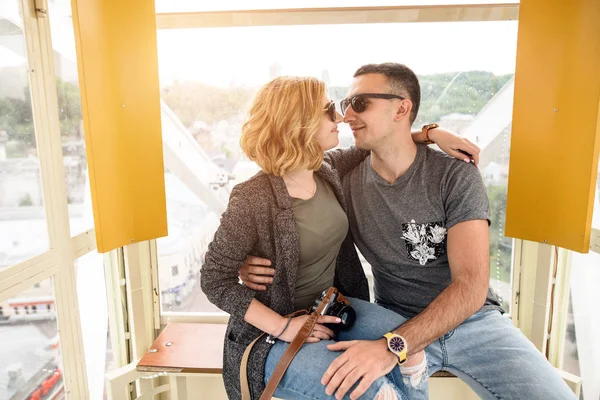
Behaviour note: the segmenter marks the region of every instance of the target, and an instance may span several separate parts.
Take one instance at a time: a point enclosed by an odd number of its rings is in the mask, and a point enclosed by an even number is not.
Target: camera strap
[[[329,304],[331,298],[337,291],[335,287],[330,287],[325,296],[315,311],[310,315],[296,335],[282,356],[273,372],[265,389],[259,400],[267,400],[271,399],[279,383],[293,359],[311,333],[319,316],[321,316],[327,304]],[[242,400],[251,400],[250,391],[247,376],[247,365],[250,353],[255,343],[266,334],[262,334],[247,346],[243,356],[240,369],[240,377]],[[295,317],[308,312],[303,310],[288,315],[288,317]]]

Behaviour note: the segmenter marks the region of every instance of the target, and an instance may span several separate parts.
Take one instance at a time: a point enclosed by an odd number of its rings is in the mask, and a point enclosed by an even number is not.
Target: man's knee
[[[428,356],[424,355],[422,361],[418,364],[410,367],[402,366],[400,367],[400,371],[405,385],[414,389],[420,389],[422,385],[428,378],[428,372],[427,357]]]

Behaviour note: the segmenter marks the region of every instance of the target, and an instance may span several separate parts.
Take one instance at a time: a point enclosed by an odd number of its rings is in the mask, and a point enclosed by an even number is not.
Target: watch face
[[[399,337],[395,336],[390,339],[389,344],[392,351],[396,352],[400,352],[404,350],[405,345],[403,340]]]

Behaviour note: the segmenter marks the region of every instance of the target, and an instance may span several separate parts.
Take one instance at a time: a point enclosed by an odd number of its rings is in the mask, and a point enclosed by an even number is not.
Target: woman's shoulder
[[[248,179],[235,185],[232,189],[230,197],[235,197],[242,196],[251,199],[251,198],[256,199],[267,200],[272,197],[274,197],[274,191],[278,188],[277,179],[281,180],[281,184],[285,187],[282,179],[269,174],[267,174],[262,171]]]

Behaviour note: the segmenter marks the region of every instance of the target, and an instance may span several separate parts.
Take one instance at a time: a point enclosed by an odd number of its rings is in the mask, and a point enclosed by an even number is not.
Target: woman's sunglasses
[[[343,116],[350,105],[355,113],[361,113],[365,111],[368,104],[368,98],[390,99],[397,99],[404,100],[405,98],[401,96],[392,94],[363,93],[355,95],[349,98],[343,99],[340,103],[341,109],[341,113]]]
[[[337,117],[336,114],[335,104],[334,101],[330,101],[325,107],[323,111],[325,111],[329,116],[332,121],[332,122],[336,122]]]

